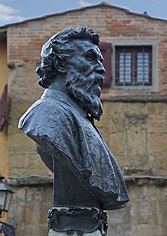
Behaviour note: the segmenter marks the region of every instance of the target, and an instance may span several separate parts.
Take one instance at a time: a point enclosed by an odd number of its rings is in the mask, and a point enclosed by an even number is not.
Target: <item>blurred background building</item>
[[[43,91],[37,83],[38,79],[35,71],[40,62],[40,53],[42,45],[54,34],[66,27],[72,27],[83,26],[94,29],[100,36],[101,42],[100,47],[105,59],[104,64],[106,69],[104,89],[101,97],[104,105],[104,113],[100,121],[96,124],[119,163],[124,174],[130,195],[130,201],[124,209],[109,212],[109,235],[122,236],[166,236],[167,228],[166,222],[167,216],[167,86],[167,21],[151,17],[147,13],[137,14],[119,7],[113,6],[105,3],[86,7],[6,25],[0,27],[0,94],[1,98],[0,117],[0,173],[8,179],[12,188],[15,192],[8,218],[4,218],[8,222],[13,220],[16,224],[16,236],[22,236],[35,235],[46,236],[47,232],[47,212],[52,202],[52,174],[43,164],[36,152],[34,143],[17,129],[19,119],[31,104],[40,97]]]

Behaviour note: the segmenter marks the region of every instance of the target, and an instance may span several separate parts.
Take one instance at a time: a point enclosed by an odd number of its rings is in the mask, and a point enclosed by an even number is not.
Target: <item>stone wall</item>
[[[148,101],[148,97],[144,102],[144,97],[136,98],[133,100],[129,97],[129,101],[125,101],[123,97],[113,101],[103,101],[104,109],[104,114],[101,120],[97,125],[98,126],[108,145],[112,151],[124,171],[124,175],[146,175],[165,176],[167,172],[167,147],[166,143],[167,137],[167,100],[165,97],[158,100],[154,97],[153,101]]]
[[[125,208],[115,211],[108,211],[108,219],[109,225],[108,232],[108,236],[166,236],[167,228],[166,223],[167,201],[167,178],[157,177],[133,177],[126,178],[126,181],[130,197],[130,201]],[[18,179],[11,178],[10,181],[15,193],[11,206],[10,213],[11,220],[13,219],[16,223],[16,235],[19,236],[28,235],[37,236],[35,235],[43,236],[47,236],[47,212],[51,205],[52,191],[52,178],[44,177],[32,177],[30,178],[16,178]]]
[[[9,139],[8,137],[9,155],[9,175],[18,177],[22,176],[41,175],[51,175],[50,171],[45,167],[36,152],[35,143],[26,136],[18,129],[18,125],[19,119],[32,103],[40,97],[42,93],[42,88],[41,90],[35,78],[35,67],[28,65],[25,67],[18,68],[10,71],[10,79],[11,77],[10,84],[10,108],[11,106],[10,113],[8,123],[8,133]],[[26,75],[28,77],[25,79]]]
[[[147,236],[165,236],[167,231],[166,221],[167,203],[167,190],[166,179],[160,178],[141,178],[137,178],[127,179],[127,183],[128,189],[130,196],[130,201],[126,208],[122,209],[118,211],[109,212],[109,236]]]
[[[11,184],[12,188],[15,192],[12,202],[10,210],[10,220],[16,222],[16,236],[21,236],[25,235],[26,236],[30,235],[35,236],[39,235],[40,236],[47,236],[47,212],[51,205],[52,195],[52,182],[48,177],[43,181],[42,177],[34,180],[31,176],[31,178],[14,179],[10,179]]]
[[[167,156],[167,148],[166,144],[167,136],[167,118],[167,111],[165,98],[157,101],[143,101],[145,98],[140,98],[136,101],[123,101],[123,97],[116,101],[103,101],[104,109],[104,114],[101,120],[97,125],[106,141],[119,163],[125,175],[128,176],[127,181],[128,189],[130,197],[130,201],[125,209],[117,211],[108,212],[109,218],[109,236],[142,236],[146,235],[151,236],[166,236],[167,189],[167,181],[164,181],[166,173],[167,163],[166,154]],[[41,177],[34,181],[31,177],[29,182],[27,177],[22,181],[13,179],[13,188],[15,192],[14,198],[10,215],[16,222],[17,226],[16,228],[17,236],[28,235],[36,236],[37,235],[44,236],[47,232],[47,212],[51,205],[52,195],[52,183],[51,179],[40,182]],[[36,153],[35,148],[35,144],[28,138],[18,132],[17,128],[13,129],[13,133],[10,134],[10,148],[13,147],[15,156],[11,155],[10,167],[13,172],[13,176],[22,177],[28,175],[49,175],[51,174],[42,162]],[[17,126],[17,119],[12,119],[10,125]],[[19,106],[15,102],[16,112],[20,112]],[[143,177],[138,178],[139,175]]]
[[[150,101],[146,102],[139,100],[137,102],[109,101],[103,101],[104,109],[104,113],[101,119],[101,121],[96,124],[99,128],[102,135],[118,161],[125,175],[151,175],[156,176],[160,175],[165,176],[167,171],[167,148],[166,144],[167,136],[167,109],[166,98],[153,102]],[[43,173],[45,175],[51,175],[50,171],[45,167],[36,152],[35,143],[19,131],[17,127],[19,117],[23,114],[23,110],[30,105],[29,101],[22,100],[19,103],[16,96],[16,100],[13,98],[13,104],[15,108],[13,111],[13,117],[9,122],[9,131],[10,173],[11,176],[20,176],[39,175]]]

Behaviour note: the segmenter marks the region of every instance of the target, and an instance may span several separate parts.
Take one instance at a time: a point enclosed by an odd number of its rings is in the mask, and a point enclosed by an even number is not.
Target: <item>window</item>
[[[120,42],[116,42],[108,43],[104,42],[100,44],[100,48],[104,58],[104,66],[106,70],[104,83],[104,87],[108,88],[119,89],[153,89],[156,85],[155,81],[156,71],[156,41],[143,41],[135,40],[137,41]]]
[[[152,46],[116,46],[116,50],[115,71],[115,85],[131,86],[135,86],[144,85],[142,86],[152,85]]]

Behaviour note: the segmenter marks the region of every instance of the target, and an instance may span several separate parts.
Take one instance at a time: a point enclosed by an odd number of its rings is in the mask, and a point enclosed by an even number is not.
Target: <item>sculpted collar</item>
[[[70,106],[73,107],[78,110],[80,114],[84,116],[86,119],[88,116],[87,112],[86,112],[80,107],[75,99],[71,97],[67,94],[58,90],[54,89],[52,89],[48,88],[50,89],[45,89],[45,90],[41,98],[51,98],[55,100],[62,101],[64,103],[65,103]]]

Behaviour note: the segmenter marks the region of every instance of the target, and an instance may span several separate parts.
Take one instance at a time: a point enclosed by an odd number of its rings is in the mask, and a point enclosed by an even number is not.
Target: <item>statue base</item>
[[[48,236],[70,236],[68,235],[75,236],[81,236],[81,234],[77,232],[74,232],[71,234],[64,232],[57,232],[51,229],[48,234]],[[82,236],[102,236],[101,232],[98,230],[94,231],[96,232],[88,233],[83,233]]]
[[[107,235],[107,217],[106,212],[103,211],[96,208],[75,208],[57,207],[53,207],[53,208],[49,210],[48,217],[48,225],[49,231],[48,236],[68,236],[66,235],[75,236],[103,236]]]

